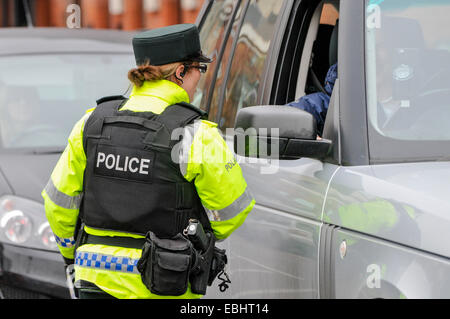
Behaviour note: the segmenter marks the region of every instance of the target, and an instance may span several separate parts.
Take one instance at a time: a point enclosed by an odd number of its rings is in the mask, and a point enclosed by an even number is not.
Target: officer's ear
[[[175,74],[177,78],[177,79],[182,78],[184,78],[186,74],[187,70],[184,64],[180,64],[176,69]]]
[[[183,78],[185,77],[187,70],[186,66],[182,64],[176,68],[174,76],[175,76],[176,80],[180,82],[180,83],[176,83],[179,85],[181,84],[182,86],[184,83]]]
[[[186,71],[186,66],[183,65],[183,70],[180,74],[180,77],[183,78],[185,77],[186,73],[187,69]]]

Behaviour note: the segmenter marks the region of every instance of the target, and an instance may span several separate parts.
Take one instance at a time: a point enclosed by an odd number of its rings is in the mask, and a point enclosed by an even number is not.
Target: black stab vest
[[[84,177],[84,195],[80,210],[81,219],[86,226],[98,229],[132,233],[143,235],[150,231],[162,238],[171,238],[187,227],[189,218],[200,220],[205,229],[211,230],[210,224],[193,183],[187,182],[181,174],[179,164],[172,161],[171,154],[174,147],[181,140],[171,140],[172,131],[192,123],[195,119],[205,118],[206,113],[188,103],[183,103],[169,106],[160,114],[146,112],[118,111],[128,99],[116,96],[97,100],[98,105],[86,122],[84,129],[83,143],[87,161]]]

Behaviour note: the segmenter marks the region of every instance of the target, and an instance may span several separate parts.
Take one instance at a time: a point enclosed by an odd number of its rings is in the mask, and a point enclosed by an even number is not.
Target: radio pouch
[[[147,232],[146,239],[142,252],[142,256],[138,262],[137,266],[144,284],[152,293],[165,296],[178,296],[183,294],[187,291],[189,279],[189,275],[192,262],[193,251],[193,247],[191,242],[180,233],[170,239],[164,239],[158,238],[153,232]]]
[[[205,296],[209,278],[212,260],[214,256],[215,240],[215,236],[211,231],[205,234],[209,238],[208,248],[203,252],[196,250],[195,257],[195,262],[192,268],[190,277],[191,287],[192,292],[196,294],[201,294]]]
[[[212,262],[211,265],[210,274],[209,272],[208,286],[211,286],[216,277],[220,274],[219,273],[223,272],[228,261],[227,260],[226,251],[215,247],[214,249]]]

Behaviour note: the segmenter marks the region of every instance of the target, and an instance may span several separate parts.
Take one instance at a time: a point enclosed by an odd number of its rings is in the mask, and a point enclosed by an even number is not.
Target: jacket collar
[[[145,81],[141,87],[134,86],[128,100],[121,109],[122,111],[127,110],[138,112],[151,112],[159,114],[162,113],[167,106],[183,102],[189,103],[189,96],[183,88],[172,82],[167,80],[158,80],[156,81]]]
[[[187,93],[183,88],[176,84],[168,80],[159,80],[155,81],[145,81],[141,87],[134,86],[130,96],[130,99],[136,96],[145,96],[152,97],[160,99],[164,101],[170,105],[178,103],[183,102],[189,103],[189,97]]]

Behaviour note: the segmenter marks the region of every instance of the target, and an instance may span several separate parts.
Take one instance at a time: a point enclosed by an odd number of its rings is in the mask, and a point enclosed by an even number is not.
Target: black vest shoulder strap
[[[159,146],[170,149],[177,143],[179,142],[179,136],[172,140],[172,132],[178,128],[182,128],[198,119],[202,119],[207,117],[207,113],[199,109],[192,105],[185,103],[181,103],[168,106],[164,111],[155,118],[155,121],[162,125],[162,129],[154,134],[148,134],[144,140],[144,143]]]
[[[208,117],[208,113],[193,105],[188,103],[182,102],[181,102],[176,105],[178,105],[191,110],[197,113],[201,116],[202,119],[207,119]]]
[[[169,106],[158,116],[158,121],[163,122],[170,131],[178,127],[183,127],[191,123],[197,119],[205,119],[208,117],[208,113],[190,104],[184,102],[180,102],[180,103]]]
[[[85,124],[83,132],[83,144],[85,152],[87,152],[87,139],[90,137],[94,137],[99,138],[101,135],[101,131],[103,126],[104,118],[115,115],[120,108],[128,99],[123,96],[109,96],[97,100],[97,106],[88,119]]]

